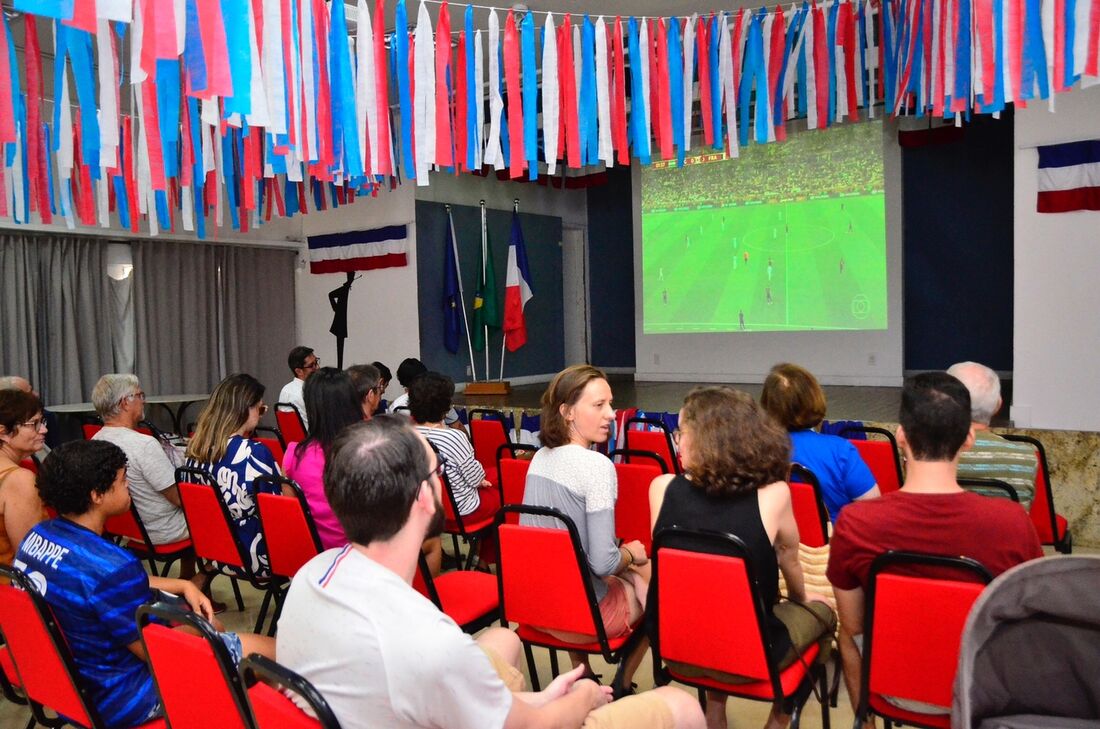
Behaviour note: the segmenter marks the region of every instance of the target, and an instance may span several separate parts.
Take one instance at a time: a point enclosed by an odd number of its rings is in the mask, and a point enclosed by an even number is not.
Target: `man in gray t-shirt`
[[[167,544],[188,538],[189,532],[181,506],[175,479],[175,469],[158,439],[136,431],[137,424],[144,418],[144,393],[136,376],[127,374],[108,374],[100,378],[95,387],[92,399],[98,413],[104,422],[104,427],[94,435],[94,439],[112,442],[124,451],[128,460],[127,475],[131,497],[153,544]]]

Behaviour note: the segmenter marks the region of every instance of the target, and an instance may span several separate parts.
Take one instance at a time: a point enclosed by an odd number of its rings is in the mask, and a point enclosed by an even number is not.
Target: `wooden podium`
[[[475,381],[466,384],[464,392],[465,396],[506,396],[510,394],[510,385],[509,381]]]

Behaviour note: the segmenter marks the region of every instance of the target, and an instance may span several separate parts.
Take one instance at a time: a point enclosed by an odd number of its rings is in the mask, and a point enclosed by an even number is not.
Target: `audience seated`
[[[127,478],[132,499],[153,544],[166,544],[186,539],[189,534],[175,479],[175,467],[156,438],[136,431],[136,427],[144,417],[145,394],[137,377],[131,374],[107,374],[100,378],[92,392],[92,402],[104,425],[92,438],[112,442],[124,451],[127,459]],[[181,561],[181,577],[188,580],[195,574],[195,566],[193,556]]]
[[[414,381],[428,371],[426,367],[420,360],[413,358],[406,358],[399,366],[397,372],[398,381],[404,389],[404,393],[396,398],[389,408],[390,413],[399,412],[398,408],[409,408],[410,389]],[[456,410],[449,406],[443,418],[444,425],[466,433],[466,428],[459,419]]]
[[[679,451],[686,475],[665,474],[654,480],[649,490],[654,533],[675,525],[736,535],[746,544],[762,596],[770,611],[767,620],[775,659],[781,668],[791,665],[814,641],[823,644],[817,660],[825,660],[833,635],[836,617],[822,596],[807,594],[798,555],[799,535],[787,482],[790,446],[786,433],[745,393],[726,386],[702,386],[689,392],[679,416]],[[707,691],[706,713],[708,728],[726,727],[726,694]],[[727,682],[741,682],[743,678],[680,665],[676,667],[687,675],[709,676]],[[766,727],[786,727],[792,716],[783,713],[780,704],[774,705]],[[781,569],[786,583],[790,602],[779,602],[778,573]],[[689,542],[674,547],[714,552],[705,545],[694,545]]]
[[[384,398],[385,393],[393,377],[391,370],[383,363],[379,361],[375,361],[371,363],[378,371],[380,375],[380,393],[383,397],[379,404],[378,408],[374,414],[381,414],[389,411],[388,404]]]
[[[296,406],[302,418],[304,426],[308,428],[308,418],[303,398],[303,389],[305,381],[320,365],[320,361],[311,348],[303,346],[297,346],[290,351],[288,358],[288,365],[295,377],[283,387],[280,393],[278,402],[292,404]]]
[[[618,546],[615,534],[615,506],[617,495],[617,479],[614,465],[609,459],[592,449],[592,445],[607,442],[615,419],[611,389],[603,372],[591,366],[577,364],[557,374],[542,397],[541,440],[544,446],[533,456],[526,480],[524,504],[557,508],[576,523],[608,638],[626,635],[643,614],[651,569],[644,546],[636,540]],[[561,522],[549,517],[522,515],[521,524],[562,529]],[[571,642],[590,642],[594,637],[553,632],[559,639]],[[574,665],[587,662],[587,655],[570,653]],[[633,669],[628,667],[625,672],[627,683]]]
[[[248,439],[268,409],[263,402],[264,386],[249,374],[233,374],[217,385],[200,414],[186,453],[188,466],[199,468],[209,473],[229,509],[238,540],[251,560],[251,569],[257,577],[269,576],[268,558],[253,493],[253,481],[257,476],[278,474],[278,466],[270,450],[262,444]],[[267,489],[270,485],[265,483],[260,488]]]
[[[500,493],[485,477],[484,467],[475,459],[472,446],[465,433],[445,426],[443,420],[451,405],[454,392],[454,383],[450,378],[436,372],[428,372],[414,379],[409,391],[410,412],[418,430],[435,448],[441,457],[447,482],[456,501],[459,515],[473,521],[494,516],[501,506]],[[497,562],[496,538],[483,537],[480,543],[479,558],[485,564]]]
[[[0,563],[11,565],[16,547],[34,525],[47,517],[35,486],[35,474],[20,465],[22,461],[37,452],[44,442],[46,429],[41,403],[36,395],[19,389],[0,390]]]
[[[580,668],[563,675],[540,693],[523,693],[523,677],[517,668],[521,644],[513,632],[502,628],[487,629],[475,641],[411,586],[423,538],[440,534],[443,522],[439,471],[442,465],[424,438],[398,418],[382,417],[347,428],[333,443],[324,473],[327,489],[334,510],[353,543],[340,550],[330,550],[307,562],[289,589],[279,626],[278,659],[309,681],[325,696],[344,729],[385,726],[397,728],[434,727],[492,729],[499,727],[663,727],[702,727],[702,712],[694,698],[677,688],[665,687],[610,703],[610,690],[581,678]]]
[[[797,365],[782,362],[774,366],[765,381],[760,400],[761,406],[789,432],[792,447],[791,460],[811,470],[819,480],[823,498],[831,519],[835,522],[842,508],[853,501],[879,496],[879,489],[871,472],[853,445],[845,438],[816,432],[826,413],[826,397],[815,377],[807,370]]]
[[[924,373],[905,380],[896,439],[909,464],[901,490],[850,505],[840,514],[831,544],[828,577],[835,590],[840,622],[839,640],[846,684],[853,707],[857,707],[861,668],[860,655],[865,610],[864,599],[871,564],[876,556],[895,549],[947,556],[965,556],[977,560],[995,576],[1024,561],[1043,556],[1041,546],[1028,515],[1018,505],[1007,500],[989,498],[962,490],[956,482],[959,455],[973,444],[970,397],[965,385],[947,373]]]
[[[135,612],[140,605],[155,599],[177,599],[154,594],[153,589],[179,597],[187,606],[224,630],[214,617],[210,601],[191,581],[147,576],[138,558],[102,536],[106,520],[129,509],[130,499],[126,475],[127,458],[121,449],[106,440],[70,441],[51,452],[44,462],[37,482],[41,497],[62,516],[36,525],[24,539],[15,558],[15,566],[24,572],[49,604],[71,650],[77,670],[90,690],[90,698],[108,727],[130,727],[162,714],[135,620]],[[271,638],[222,632],[220,636],[236,661],[252,651],[274,658],[274,642]]]
[[[368,420],[376,414],[381,407],[382,395],[386,389],[382,381],[382,375],[374,365],[365,364],[351,365],[346,371],[349,375],[362,411],[362,420]]]
[[[995,479],[1005,482],[1014,488],[1021,504],[1026,511],[1033,501],[1038,460],[1035,450],[1031,445],[1010,441],[991,431],[989,426],[992,419],[1000,410],[1003,403],[1000,392],[1000,379],[994,370],[974,362],[963,362],[954,365],[946,371],[961,381],[969,391],[971,399],[971,426],[975,433],[974,446],[960,456],[957,477],[969,479]],[[990,490],[990,494],[1004,494]]]

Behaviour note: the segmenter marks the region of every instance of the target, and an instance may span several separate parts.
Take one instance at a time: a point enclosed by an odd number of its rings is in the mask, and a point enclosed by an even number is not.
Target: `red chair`
[[[674,447],[672,435],[668,428],[662,421],[644,417],[634,417],[627,420],[624,433],[624,449],[631,451],[646,451],[655,454],[664,460],[666,473],[671,467],[678,474],[682,473],[682,469]],[[642,429],[631,428],[635,425],[641,425]],[[657,430],[647,430],[649,426],[657,428]],[[626,462],[631,462],[627,457]]]
[[[220,573],[231,578],[238,609],[243,611],[243,602],[236,579],[241,578],[265,593],[253,633],[261,633],[273,596],[281,589],[284,578],[259,576],[252,569],[250,556],[245,547],[238,542],[228,508],[213,480],[207,472],[197,468],[183,467],[176,470],[177,485],[196,556],[201,559],[218,563],[207,570],[211,578]]]
[[[328,703],[312,684],[299,675],[272,660],[258,654],[252,654],[241,661],[238,668],[244,688],[252,719],[256,729],[340,729],[340,724]],[[306,713],[290,698],[291,693],[311,708],[313,717]]]
[[[496,455],[496,465],[499,476],[498,481],[502,505],[515,504],[522,504],[524,495],[526,478],[531,462],[531,458],[518,458],[517,453],[528,453],[533,454],[538,451],[536,447],[524,444],[506,443],[498,447]],[[509,514],[507,523],[518,523],[518,517],[513,514]]]
[[[304,564],[324,550],[314,522],[309,505],[299,485],[291,479],[279,476],[262,475],[255,478],[253,482],[254,494],[260,518],[261,531],[264,535],[272,575],[286,580],[274,594],[275,611],[269,630],[269,635],[274,635],[289,582]],[[256,487],[261,483],[269,483],[284,490],[290,489],[294,496],[261,492]]]
[[[209,622],[194,613],[159,603],[141,606],[136,613],[142,641],[166,718],[172,729],[253,729],[241,680],[229,652]],[[191,634],[174,628],[169,625],[185,625],[198,634]],[[162,622],[151,622],[154,617]]]
[[[611,459],[621,455],[625,459],[633,458],[635,462],[623,462],[615,463],[618,489],[618,497],[615,508],[616,537],[624,541],[640,540],[644,546],[648,555],[652,551],[652,524],[649,497],[649,488],[653,480],[667,471],[664,461],[658,455],[645,451],[631,451],[627,449],[617,449],[608,454]],[[639,460],[649,459],[653,463],[640,463]]]
[[[19,465],[23,468],[29,470],[36,475],[38,474],[40,464],[39,463],[37,456],[33,455],[22,460]]]
[[[800,542],[810,547],[821,547],[829,543],[829,516],[824,503],[819,482],[815,474],[800,464],[792,463],[788,482],[791,492],[793,512],[799,529]]]
[[[950,729],[951,714],[930,714],[899,708],[886,700],[886,696],[950,707],[962,633],[970,608],[993,576],[979,563],[966,557],[946,557],[906,552],[886,552],[872,563],[867,594],[863,639],[860,696],[855,725],[859,727],[864,719],[876,714],[891,722],[933,729]],[[914,569],[923,574],[936,574],[940,577],[910,576]]]
[[[254,430],[251,440],[261,443],[271,452],[276,462],[281,468],[285,456],[286,444],[281,433],[278,429],[260,426]],[[260,432],[270,434],[263,436],[259,436]]]
[[[625,653],[624,648],[631,634],[611,638],[607,636],[577,528],[570,518],[556,509],[525,505],[510,505],[503,507],[496,520],[500,551],[498,571],[502,624],[519,623],[516,632],[523,643],[533,690],[541,690],[531,646],[549,647],[552,673],[558,673],[556,650],[600,655],[609,663],[617,663]],[[503,523],[508,513],[544,516],[557,519],[565,528],[536,527]],[[592,636],[595,640],[585,643],[570,643],[554,637],[546,629]]]
[[[104,426],[100,418],[96,417],[82,422],[82,432],[84,440],[91,440]],[[158,437],[158,431],[147,421],[142,421],[135,429],[136,431],[146,435]]]
[[[7,649],[20,685],[30,703],[34,722],[50,727],[74,724],[92,729],[101,729],[105,726],[91,698],[90,691],[78,671],[66,641],[49,606],[39,594],[30,579],[16,569],[0,565],[0,577],[9,579],[11,584],[0,584],[0,628],[7,641]],[[160,729],[167,726],[162,719],[140,724],[141,729]],[[45,712],[46,708],[62,716],[50,717]]]
[[[462,569],[468,570],[472,567],[477,554],[475,547],[479,544],[481,539],[491,535],[495,515],[472,519],[468,516],[462,516],[459,512],[458,505],[444,470],[440,470],[440,477],[443,487],[443,503],[445,519],[444,532],[451,535],[455,559],[460,560],[459,536],[464,540],[469,547],[466,562]],[[439,452],[435,445],[429,441],[429,444],[440,458]]]
[[[280,402],[274,406],[278,429],[282,436],[284,443],[301,442],[306,439],[306,429],[301,414],[296,406],[290,403]]]
[[[497,456],[500,448],[511,443],[505,424],[505,416],[502,411],[489,409],[478,408],[469,411],[469,428],[474,451],[475,459],[481,463],[486,473],[486,478],[494,485],[498,485]]]
[[[121,537],[127,540],[126,547],[141,559],[147,560],[153,575],[167,576],[172,565],[178,560],[193,553],[192,540],[188,538],[165,544],[153,544],[135,504],[131,501],[130,510],[107,519],[104,529],[105,533],[117,537]],[[158,572],[157,563],[163,563],[163,569]]]
[[[889,430],[876,427],[851,425],[842,429],[840,435],[845,438],[848,433],[876,434],[883,437],[887,440],[854,439],[850,440],[873,475],[882,494],[899,490],[903,483],[903,475],[902,464],[895,437]]]
[[[419,557],[418,569],[414,574],[413,587],[434,603],[439,610],[453,619],[465,632],[473,634],[496,621],[500,616],[497,582],[493,575],[475,571],[453,571],[443,573],[433,579],[423,553]]]
[[[1035,448],[1038,461],[1034,494],[1030,510],[1030,515],[1043,545],[1052,545],[1059,553],[1072,554],[1072,534],[1068,529],[1068,523],[1065,517],[1056,512],[1050,480],[1050,472],[1044,447],[1038,439],[1020,434],[1003,434],[1004,439],[1029,444]]]
[[[803,707],[816,681],[821,695],[822,727],[830,728],[825,667],[815,662],[819,654],[819,645],[813,643],[790,665],[781,669],[774,658],[766,621],[770,607],[764,604],[745,544],[734,535],[672,527],[661,530],[654,538],[653,573],[650,604],[656,629],[651,635],[655,683],[662,685],[674,680],[696,687],[746,699],[782,703],[784,712],[793,714],[791,726],[797,729]],[[688,676],[679,669],[679,663],[747,678],[746,682],[728,683],[712,676]],[[673,547],[685,543],[707,546],[708,553]]]

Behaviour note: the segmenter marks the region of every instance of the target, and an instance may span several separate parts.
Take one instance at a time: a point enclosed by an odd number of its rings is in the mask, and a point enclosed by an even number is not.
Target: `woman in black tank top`
[[[724,385],[693,388],[685,400],[677,433],[679,450],[686,476],[663,475],[654,481],[650,491],[654,535],[665,527],[676,526],[734,534],[744,542],[765,603],[773,608],[766,617],[774,658],[783,668],[797,660],[797,654],[815,641],[832,639],[828,627],[835,619],[823,596],[807,595],[798,555],[799,536],[786,480],[789,467],[790,442],[786,432],[745,393]],[[726,727],[725,694],[707,691],[707,727]],[[808,603],[811,611],[779,601],[778,571],[784,575],[791,601]],[[775,705],[766,727],[785,727],[791,718]],[[693,544],[687,539],[674,547],[714,553],[713,545]],[[700,676],[712,674],[704,669],[695,669]],[[720,674],[713,675],[720,680],[729,680]]]

